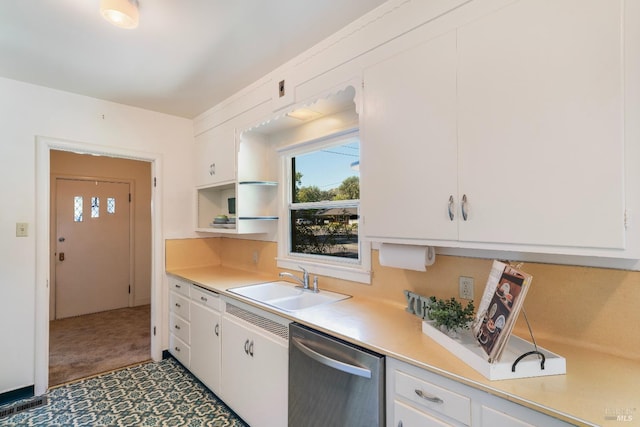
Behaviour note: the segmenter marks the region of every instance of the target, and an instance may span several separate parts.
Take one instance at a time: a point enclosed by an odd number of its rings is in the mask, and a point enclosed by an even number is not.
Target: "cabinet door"
[[[456,92],[456,35],[452,32],[433,39],[366,69],[364,73],[363,141],[361,151],[362,209],[366,234],[371,237],[457,239],[457,218],[451,219],[448,214],[449,200],[457,201]]]
[[[208,387],[217,394],[220,390],[221,348],[221,317],[220,313],[196,303],[191,302],[191,351],[190,368],[193,374]]]
[[[394,427],[451,427],[452,425],[447,423],[442,420],[438,419],[431,415],[421,411],[419,411],[401,402],[395,401],[394,404]]]
[[[223,316],[223,362],[222,387],[224,401],[250,425],[256,427],[282,427],[287,425],[288,389],[288,349],[286,345],[271,339],[266,334],[258,333],[252,326],[248,327],[227,316]]]
[[[621,37],[622,2],[617,0],[560,0],[554,1],[520,0],[472,22],[458,30],[458,71],[460,196],[467,195],[468,219],[459,223],[460,241],[602,248],[624,248],[623,137],[623,65]]]
[[[236,162],[235,130],[232,126],[223,124],[207,131],[196,137],[195,162],[196,186],[202,186],[235,180]]]
[[[505,413],[500,412],[482,405],[481,415],[482,413],[482,427],[533,427],[533,425],[516,418]]]

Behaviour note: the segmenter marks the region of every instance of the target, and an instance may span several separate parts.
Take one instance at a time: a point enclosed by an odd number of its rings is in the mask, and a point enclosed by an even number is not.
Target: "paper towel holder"
[[[426,267],[432,265],[435,261],[435,249],[433,246],[423,245],[382,242],[379,249],[379,258],[381,266],[391,267],[421,271],[426,271]]]

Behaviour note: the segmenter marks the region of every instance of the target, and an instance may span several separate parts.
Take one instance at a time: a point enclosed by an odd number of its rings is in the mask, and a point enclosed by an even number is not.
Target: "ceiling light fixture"
[[[101,0],[100,5],[100,11],[102,15],[107,21],[116,26],[127,29],[137,28],[139,19],[138,0]]]

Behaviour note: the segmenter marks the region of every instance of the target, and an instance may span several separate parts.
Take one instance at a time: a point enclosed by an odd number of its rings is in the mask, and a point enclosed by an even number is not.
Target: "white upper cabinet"
[[[625,81],[622,1],[609,0],[519,0],[489,10],[491,1],[470,6],[470,13],[447,17],[445,34],[427,39],[421,44],[364,69],[362,168],[362,202],[365,234],[375,240],[418,240],[440,246],[513,250],[566,254],[624,254],[625,242]]]
[[[569,0],[555,1],[521,0],[458,29],[458,113],[459,175],[460,194],[468,197],[468,220],[459,222],[460,239],[466,241],[596,248],[624,248],[624,95],[622,43],[622,6],[619,0]]]
[[[456,39],[454,31],[423,43],[364,70],[363,142],[361,151],[362,203],[367,235],[374,237],[407,238],[457,239],[458,235],[455,207],[457,203],[456,89]],[[451,200],[451,217],[448,215]]]
[[[206,131],[195,138],[196,142],[196,162],[195,169],[197,186],[204,186],[217,184],[223,182],[233,181],[235,177],[236,153],[235,131],[234,127],[227,124],[224,124]]]
[[[247,122],[254,122],[257,117],[264,117],[265,111],[270,111],[270,104],[263,103],[247,111],[228,122],[223,123],[203,133],[196,137],[196,166],[197,170],[195,224],[196,231],[226,234],[256,234],[272,232],[276,229],[277,209],[277,177],[275,151],[262,134],[241,131],[248,126]],[[215,216],[225,215],[233,219],[233,223],[213,224]]]

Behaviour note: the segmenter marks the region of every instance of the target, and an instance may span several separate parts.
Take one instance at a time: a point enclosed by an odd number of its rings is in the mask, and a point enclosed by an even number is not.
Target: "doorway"
[[[55,319],[50,322],[49,369],[49,384],[54,385],[149,360],[151,354],[149,333],[150,315],[149,305],[150,295],[150,203],[151,169],[149,163],[134,160],[74,153],[53,150],[50,156],[51,182],[51,246],[52,284],[50,296],[51,317]]]
[[[36,182],[37,211],[36,226],[38,230],[36,241],[36,291],[35,394],[43,394],[48,389],[49,359],[49,322],[55,312],[54,301],[50,294],[55,292],[55,267],[54,262],[56,251],[54,244],[55,216],[49,201],[55,187],[57,175],[69,175],[53,168],[51,160],[59,154],[98,159],[126,160],[146,164],[147,168],[146,176],[148,185],[142,185],[138,182],[133,183],[133,189],[139,191],[146,186],[149,196],[145,204],[148,228],[143,244],[133,237],[136,248],[131,254],[134,264],[132,282],[132,292],[130,298],[132,306],[147,304],[147,310],[151,312],[146,324],[150,345],[148,356],[155,360],[160,360],[162,356],[162,341],[160,337],[164,330],[161,320],[163,315],[161,286],[162,282],[162,230],[158,207],[160,206],[161,196],[151,184],[153,176],[160,172],[161,164],[161,155],[152,153],[143,153],[109,147],[103,147],[48,138],[38,137],[36,156],[37,171]],[[98,176],[112,182],[112,173],[95,173],[95,167],[92,172],[78,172],[79,177]],[[144,248],[147,257],[139,256],[137,248]],[[144,275],[140,273],[140,263],[146,264]]]

